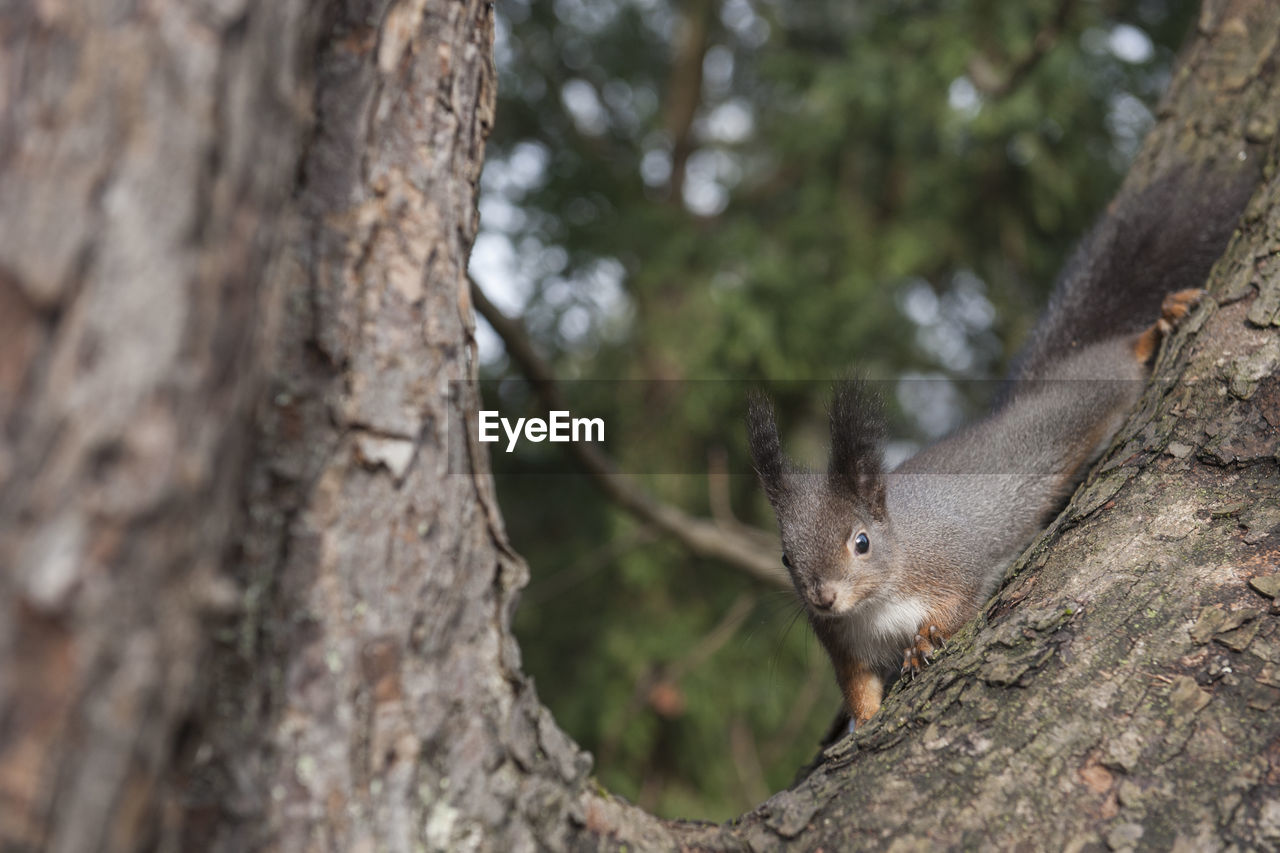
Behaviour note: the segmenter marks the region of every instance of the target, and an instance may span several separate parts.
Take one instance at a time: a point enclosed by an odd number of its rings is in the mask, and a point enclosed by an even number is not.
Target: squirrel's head
[[[764,395],[752,395],[749,405],[749,445],[760,479],[779,522],[783,551],[782,559],[803,602],[816,617],[845,614],[888,580],[893,534],[886,511],[885,478],[879,449],[883,430],[880,404],[859,381],[846,381],[837,386],[830,410],[831,454],[826,474],[795,467],[782,452],[773,407]]]

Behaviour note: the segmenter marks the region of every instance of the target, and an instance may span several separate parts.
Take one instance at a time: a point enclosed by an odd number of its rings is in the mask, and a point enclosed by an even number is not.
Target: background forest
[[[498,117],[488,150],[472,275],[487,297],[521,325],[580,413],[604,417],[616,466],[663,501],[698,516],[733,517],[772,533],[773,519],[749,471],[742,435],[745,386],[811,380],[783,400],[784,435],[798,457],[821,456],[823,386],[852,366],[890,381],[897,455],[951,427],[984,401],[984,380],[998,377],[1037,313],[1066,253],[1110,197],[1143,136],[1196,7],[1189,2],[781,2],[777,0],[501,0],[497,6]],[[491,453],[512,542],[532,568],[516,621],[525,666],[560,725],[596,757],[596,773],[607,787],[665,816],[726,820],[789,782],[831,720],[839,701],[828,666],[786,589],[689,552],[605,499],[560,446],[524,444],[518,454]],[[479,329],[487,403],[508,413],[531,396],[500,335]]]

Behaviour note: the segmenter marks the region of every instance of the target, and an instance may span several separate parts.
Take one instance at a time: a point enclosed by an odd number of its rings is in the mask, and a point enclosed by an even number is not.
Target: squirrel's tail
[[[1230,170],[1186,167],[1166,173],[1144,189],[1114,204],[1077,247],[1061,273],[1048,306],[1011,368],[1010,380],[1031,379],[1083,346],[1116,336],[1141,331],[1159,317],[1165,294],[1203,286],[1212,266],[1221,255],[1260,177],[1252,167]]]

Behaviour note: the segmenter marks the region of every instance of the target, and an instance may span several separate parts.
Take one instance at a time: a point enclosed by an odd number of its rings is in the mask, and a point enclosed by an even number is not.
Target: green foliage
[[[685,380],[672,385],[591,383],[573,388],[575,410],[606,418],[612,456],[666,502],[706,515],[708,454],[726,453],[730,471],[746,473],[742,380],[827,379],[855,365],[887,378],[911,371],[959,379],[997,376],[1041,305],[1064,254],[1106,202],[1137,146],[1194,8],[1187,2],[1072,3],[1068,0],[786,3],[781,0],[558,0],[538,3],[498,3],[499,112],[488,156],[475,274],[490,295],[519,316],[563,378]],[[611,507],[555,448],[541,445],[502,466],[499,488],[513,540],[532,565],[533,580],[516,620],[526,665],[561,724],[599,759],[597,772],[607,787],[668,815],[724,819],[748,807],[763,786],[776,790],[810,756],[838,701],[821,651],[802,622],[787,632],[793,605],[732,569],[693,559]],[[681,669],[743,594],[757,601],[739,629],[696,666]],[[772,529],[772,520],[750,476],[733,476],[728,495],[744,520]],[[646,689],[674,669],[682,707],[662,710]],[[793,419],[820,412],[820,398],[784,405]],[[678,104],[692,92],[699,100],[691,125],[680,122]],[[518,375],[499,355],[484,366],[493,377]],[[923,424],[902,400],[905,430]],[[507,390],[498,407],[518,406],[520,392]],[[792,429],[787,444],[803,444],[806,432]]]

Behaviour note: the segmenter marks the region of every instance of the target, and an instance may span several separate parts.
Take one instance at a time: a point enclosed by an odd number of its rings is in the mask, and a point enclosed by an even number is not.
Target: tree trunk
[[[214,670],[213,714],[188,783],[200,796],[191,844],[213,838],[216,849],[237,851],[256,848],[362,850],[455,849],[470,844],[513,850],[563,841],[571,829],[564,816],[584,782],[590,760],[557,729],[524,678],[509,624],[515,593],[526,581],[526,567],[507,546],[485,458],[458,425],[475,404],[473,324],[465,266],[477,225],[476,190],[493,109],[492,20],[489,3],[346,3],[318,60],[317,127],[303,166],[296,210],[300,226],[279,272],[287,306],[275,338],[271,386],[263,401],[257,459],[248,480],[248,525],[238,569],[249,609],[231,648],[222,650]]]
[[[191,704],[210,615],[236,601],[220,565],[233,537],[255,382],[252,347],[275,213],[290,193],[311,101],[310,61],[317,21],[298,0],[142,4],[81,0],[0,5],[0,441],[0,848],[111,851],[153,844],[174,828],[174,812],[161,813],[158,783],[171,765],[175,739]]]
[[[590,846],[843,849],[857,843],[903,850],[940,845],[1267,847],[1280,841],[1280,641],[1272,598],[1280,546],[1280,185],[1274,166],[1280,99],[1276,0],[1210,2],[1124,193],[1178,162],[1271,160],[1270,175],[1212,280],[1216,300],[1176,336],[1142,405],[1109,458],[1010,578],[975,629],[796,786],[726,827],[659,821],[593,788],[587,756],[559,731],[522,673],[509,619],[527,570],[507,544],[484,455],[458,425],[475,404],[473,327],[464,267],[475,230],[475,191],[493,105],[490,7],[479,0],[375,0],[327,4],[325,19],[294,1],[133,6],[45,3],[3,32],[0,72],[21,82],[0,131],[0,559],[0,841],[19,849],[522,849]]]
[[[718,848],[883,849],[907,851],[952,847],[1196,850],[1280,847],[1280,660],[1280,437],[1280,177],[1276,171],[1276,132],[1280,122],[1280,6],[1272,2],[1208,2],[1148,139],[1121,192],[1132,193],[1159,174],[1187,163],[1265,167],[1267,175],[1208,284],[1213,298],[1167,345],[1146,395],[1105,458],[1059,518],[1014,568],[985,612],[921,680],[896,690],[870,724],[826,751],[814,773],[726,828],[670,827],[681,844]]]

